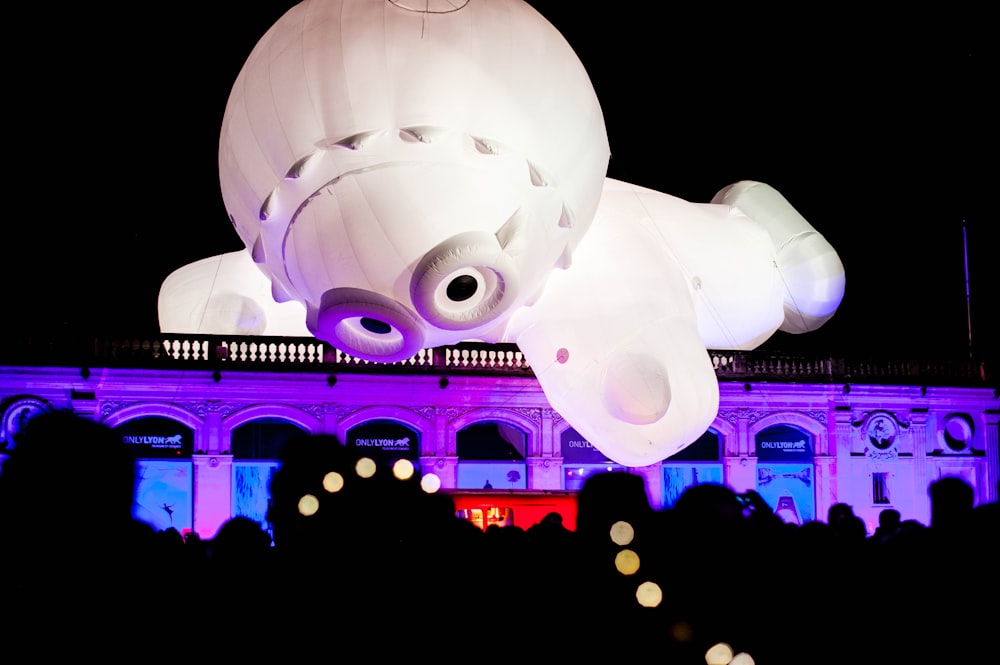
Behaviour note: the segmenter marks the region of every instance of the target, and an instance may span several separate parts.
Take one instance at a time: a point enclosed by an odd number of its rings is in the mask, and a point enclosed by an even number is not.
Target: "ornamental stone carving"
[[[536,423],[541,422],[541,409],[539,408],[519,407],[511,410],[523,416]]]
[[[720,411],[719,416],[734,425],[741,420],[745,420],[752,425],[770,413],[766,411],[758,409],[742,408],[738,408],[730,410]]]
[[[102,401],[100,404],[100,412],[102,420],[119,411],[136,403],[129,401]]]
[[[338,421],[359,411],[362,408],[358,406],[350,406],[338,404],[324,404],[324,413],[331,413],[336,416]]]
[[[814,411],[808,411],[802,412],[802,414],[820,423],[825,424],[827,421],[827,412],[824,410],[817,411],[813,410]]]
[[[297,405],[298,408],[312,416],[318,420],[322,420],[325,413],[325,405],[321,404],[306,404],[304,405]]]

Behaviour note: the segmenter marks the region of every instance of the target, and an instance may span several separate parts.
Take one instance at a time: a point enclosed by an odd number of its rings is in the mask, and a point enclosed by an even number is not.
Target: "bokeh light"
[[[612,541],[616,544],[622,546],[629,544],[634,539],[634,530],[631,524],[625,521],[617,521],[611,526],[610,534]]]
[[[744,652],[735,655],[728,665],[755,665],[755,662],[751,656]]]
[[[662,591],[656,583],[652,582],[644,582],[637,587],[636,593],[636,597],[640,605],[644,607],[658,607],[662,601]]]
[[[424,492],[429,493],[435,493],[441,488],[441,478],[435,474],[428,474],[421,477],[420,485]]]
[[[706,665],[729,665],[733,657],[734,653],[730,645],[726,643],[720,642],[709,648],[705,655]]]
[[[414,475],[415,469],[413,463],[407,459],[402,458],[396,460],[393,464],[392,468],[393,474],[398,480],[408,480]]]
[[[363,478],[371,478],[376,473],[376,463],[370,458],[365,457],[358,460],[355,466],[356,473]]]
[[[694,631],[692,625],[685,621],[679,621],[670,626],[670,635],[673,640],[679,642],[690,642],[694,637]]]
[[[624,575],[633,575],[639,568],[639,557],[633,550],[623,549],[615,556],[615,565],[617,570]]]
[[[306,516],[312,516],[317,512],[319,505],[319,501],[314,495],[306,494],[299,499],[298,506],[298,510],[301,515]]]
[[[324,476],[322,484],[325,490],[330,493],[335,493],[340,491],[344,485],[344,478],[339,472],[331,471]]]

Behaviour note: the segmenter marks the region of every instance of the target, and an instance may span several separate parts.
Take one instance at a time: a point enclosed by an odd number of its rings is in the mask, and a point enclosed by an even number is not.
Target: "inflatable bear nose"
[[[328,342],[345,353],[367,361],[389,363],[410,359],[425,346],[425,337],[422,324],[416,316],[401,304],[377,293],[355,288],[335,288],[324,292],[318,310],[310,309],[307,316],[307,327],[314,336]]]
[[[495,236],[484,232],[469,232],[456,235],[432,249],[419,262],[411,280],[411,299],[418,313],[429,323],[444,330],[469,330],[491,322],[506,312],[516,300],[520,280],[518,268],[513,260],[504,250]]]

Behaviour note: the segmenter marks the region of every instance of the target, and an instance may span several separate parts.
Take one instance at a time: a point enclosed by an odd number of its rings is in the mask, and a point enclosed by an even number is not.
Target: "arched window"
[[[560,435],[561,452],[563,459],[563,490],[579,491],[588,477],[598,473],[612,471],[626,471],[625,467],[614,462],[609,459],[573,428],[567,428]]]
[[[663,505],[671,508],[686,488],[705,483],[723,484],[724,480],[721,450],[722,446],[722,436],[712,428],[688,446],[663,461],[660,468],[663,475]]]
[[[267,514],[270,504],[270,485],[273,475],[278,468],[282,447],[290,438],[307,435],[307,431],[296,424],[278,417],[266,417],[252,420],[239,426],[232,431],[231,446],[233,455],[232,474],[232,515],[253,519],[270,533],[271,529]]]
[[[527,489],[526,468],[524,460],[528,437],[526,433],[514,425],[497,421],[486,421],[470,425],[457,432],[456,443],[459,460],[457,472],[457,489]]]
[[[756,490],[767,503],[785,522],[800,524],[815,519],[815,478],[813,462],[813,440],[811,434],[791,425],[774,425],[758,432],[755,438],[757,469]]]
[[[137,481],[133,514],[136,518],[149,524],[159,531],[174,528],[183,535],[192,530],[193,522],[193,467],[191,459],[193,449],[194,433],[190,427],[169,417],[159,416],[148,416],[128,420],[115,427],[115,431],[133,451],[137,460],[136,467]]]
[[[234,460],[279,460],[283,443],[292,437],[308,434],[304,429],[292,422],[276,417],[268,417],[255,419],[241,425],[233,430],[231,440],[231,448]]]

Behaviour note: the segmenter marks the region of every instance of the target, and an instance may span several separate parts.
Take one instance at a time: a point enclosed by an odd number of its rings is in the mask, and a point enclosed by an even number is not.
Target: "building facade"
[[[551,407],[516,346],[469,344],[423,351],[404,363],[377,365],[346,356],[317,340],[278,338],[231,339],[208,336],[165,336],[148,341],[92,341],[84,346],[34,342],[27,348],[6,350],[17,362],[0,361],[0,448],[13,448],[18,428],[36,412],[66,408],[114,427],[141,459],[135,515],[159,528],[173,527],[209,538],[233,515],[246,515],[267,526],[268,486],[284,441],[299,434],[330,434],[385,465],[407,458],[421,475],[436,475],[443,490],[530,496],[572,496],[588,475],[613,468],[642,475],[653,507],[669,507],[686,487],[703,482],[721,482],[740,492],[754,488],[785,521],[825,520],[831,504],[850,503],[872,533],[882,509],[895,507],[904,518],[929,523],[928,485],[941,476],[960,476],[974,488],[977,503],[998,501],[1000,394],[986,365],[969,363],[862,363],[833,359],[806,359],[754,352],[710,352],[720,381],[721,407],[711,427],[692,445],[667,460],[647,467],[625,469],[606,458]]]

